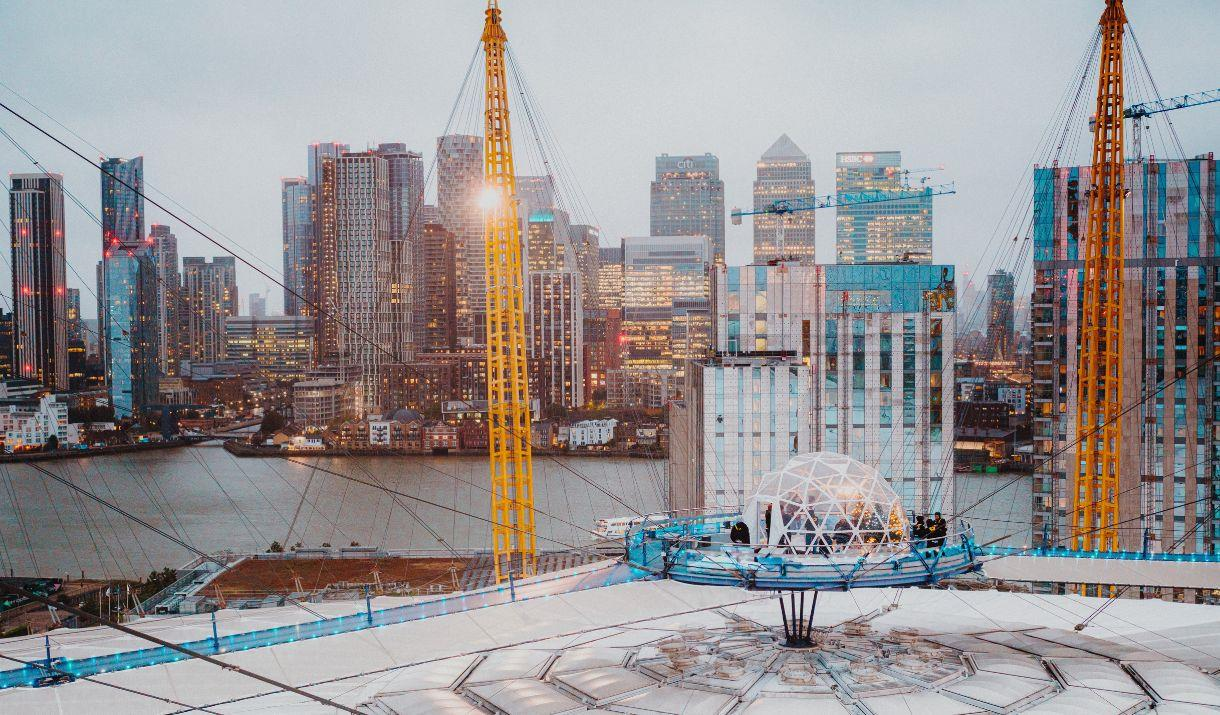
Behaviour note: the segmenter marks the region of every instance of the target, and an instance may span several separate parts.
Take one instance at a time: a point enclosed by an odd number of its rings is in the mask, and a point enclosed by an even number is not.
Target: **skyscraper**
[[[597,276],[597,307],[602,310],[611,309],[617,309],[622,307],[623,286],[623,248],[620,242],[620,246],[599,247],[599,262]]]
[[[316,239],[313,222],[315,189],[304,176],[281,179],[284,294],[284,315],[313,315],[313,310],[308,304],[316,301],[316,267],[314,263],[314,246]]]
[[[719,176],[719,159],[708,152],[701,156],[671,156],[666,154],[656,157],[656,176],[651,185],[650,236],[707,236],[710,240],[714,262],[724,263],[725,250],[725,226],[724,185]]]
[[[583,224],[574,224],[569,229],[572,244],[576,254],[576,266],[581,276],[582,300],[587,312],[599,304],[598,292],[600,259],[600,229],[595,226]]]
[[[446,230],[454,235],[457,283],[456,308],[456,326],[458,342],[461,347],[485,345],[486,275],[483,215],[479,205],[479,199],[484,186],[483,137],[468,135],[448,135],[437,139],[437,186],[440,221]]]
[[[336,316],[344,322],[337,334],[338,359],[341,364],[358,366],[362,369],[363,393],[366,411],[378,412],[379,368],[382,363],[394,361],[386,356],[385,337],[388,333],[384,303],[388,298],[392,281],[391,246],[391,230],[388,162],[374,152],[349,152],[334,160],[334,192],[336,284],[334,296],[323,295],[324,302],[337,306]]]
[[[753,206],[755,211],[766,209],[777,201],[815,196],[815,184],[812,178],[810,158],[784,133],[764,153],[756,165],[756,179],[753,186]],[[815,217],[813,211],[801,211],[784,216],[762,213],[753,215],[753,250],[754,262],[760,264],[782,257],[813,263],[815,254]]]
[[[303,294],[313,302],[314,307],[297,302],[298,313],[313,315],[318,318],[319,360],[323,360],[323,355],[334,350],[338,327],[334,320],[326,320],[317,312],[330,313],[335,308],[324,303],[326,294],[334,294],[335,269],[333,180],[335,159],[350,149],[347,144],[332,142],[321,142],[308,145],[307,180],[310,190],[310,220],[314,239],[304,262],[306,275],[302,280],[308,292]],[[330,202],[323,201],[329,195]]]
[[[571,269],[533,270],[528,273],[527,349],[535,367],[531,382],[532,391],[541,401],[542,405],[559,405],[570,408],[578,407],[584,403],[584,344],[583,335],[584,319],[581,301],[579,273]]]
[[[836,209],[836,250],[838,263],[885,263],[902,261],[929,264],[932,260],[932,196],[921,196],[911,199],[844,206]],[[866,191],[896,192],[908,187],[901,165],[901,153],[897,151],[880,152],[841,152],[836,155],[836,194],[847,194]]]
[[[101,191],[103,250],[101,295],[102,353],[106,367],[106,377],[111,387],[111,401],[118,418],[132,417],[143,405],[156,400],[157,383],[161,375],[158,318],[158,283],[152,248],[144,228],[143,165],[142,156],[127,160],[112,157],[101,164]]]
[[[1220,485],[1220,435],[1216,419],[1220,406],[1220,368],[1210,358],[1218,349],[1216,316],[1220,310],[1216,267],[1220,254],[1216,232],[1220,211],[1216,198],[1217,163],[1211,154],[1188,160],[1128,162],[1125,166],[1124,254],[1122,320],[1125,326],[1122,403],[1133,406],[1121,416],[1118,534],[1119,549],[1215,553],[1220,545],[1220,523],[1217,519],[1217,489]],[[1080,319],[1083,296],[1083,235],[1087,221],[1091,167],[1043,167],[1034,172],[1034,290],[1031,302],[1035,466],[1032,543],[1052,546],[1068,544],[1072,529],[1070,514],[1074,484]]]
[[[456,346],[456,324],[454,318],[456,311],[456,264],[453,234],[438,223],[425,223],[423,229],[421,271],[423,278],[421,289],[422,306],[418,313],[422,320],[422,329],[419,333],[420,351],[443,352],[453,350]]]
[[[69,386],[67,343],[67,301],[65,279],[63,190],[61,174],[11,174],[10,206],[11,255],[14,319],[14,366],[17,376],[39,382],[54,390],[67,390]]]
[[[261,318],[266,317],[267,313],[266,306],[266,297],[260,293],[251,293],[249,296],[249,316],[255,318]]]
[[[988,276],[988,313],[987,343],[991,351],[992,357],[1003,359],[1012,358],[1016,348],[1014,315],[1015,281],[1013,274],[1002,268]]]
[[[183,274],[183,290],[186,315],[183,324],[187,345],[186,354],[192,362],[207,362],[225,359],[225,320],[239,314],[235,259],[231,255],[209,259],[202,257],[186,257],[182,258]]]
[[[150,229],[151,257],[157,274],[156,323],[159,351],[158,356],[160,372],[165,375],[177,375],[179,362],[183,357],[183,335],[180,329],[183,307],[181,293],[181,279],[176,237],[167,225],[152,224]]]
[[[394,354],[396,362],[412,360],[418,348],[415,332],[415,319],[422,244],[422,211],[424,203],[424,169],[421,154],[407,149],[404,143],[381,143],[375,153],[386,161],[389,216],[389,241],[388,294],[383,302],[383,345]]]
[[[86,383],[87,359],[87,343],[85,338],[86,330],[81,314],[81,294],[79,289],[73,288],[67,288],[66,308],[68,368],[69,389],[73,391],[83,389]]]

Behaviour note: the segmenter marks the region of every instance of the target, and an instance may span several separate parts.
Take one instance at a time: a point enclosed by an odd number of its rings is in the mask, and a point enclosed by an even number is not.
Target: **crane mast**
[[[1122,290],[1123,286],[1124,178],[1123,34],[1126,21],[1122,0],[1108,0],[1100,21],[1101,47],[1087,219],[1084,246],[1083,302],[1080,314],[1081,349],[1079,354],[1076,457],[1071,519],[1073,547],[1082,550],[1114,550],[1118,547],[1117,534],[1119,484],[1122,446],[1121,413],[1123,370]]]
[[[505,59],[507,37],[501,25],[501,14],[497,0],[489,0],[482,39],[485,61],[485,145],[484,150],[486,271],[487,279],[487,355],[489,454],[492,493],[493,551],[496,582],[514,575],[520,577],[534,575],[536,568],[535,522],[530,435],[530,408],[525,331],[521,240],[516,199],[516,185],[509,117]]]

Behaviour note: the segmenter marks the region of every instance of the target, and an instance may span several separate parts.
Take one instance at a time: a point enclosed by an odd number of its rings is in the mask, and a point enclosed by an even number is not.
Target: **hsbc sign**
[[[869,164],[874,163],[876,157],[872,154],[841,154],[838,158],[839,164]]]

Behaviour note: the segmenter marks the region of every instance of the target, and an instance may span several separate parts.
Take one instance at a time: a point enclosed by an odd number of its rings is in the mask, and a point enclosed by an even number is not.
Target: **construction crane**
[[[909,169],[894,167],[890,167],[886,169],[887,176],[897,174],[901,176],[904,185],[909,185],[909,179],[912,174],[919,177],[920,184],[923,185],[928,181],[930,174],[942,171],[946,168],[943,164],[938,166],[921,168]]]
[[[783,257],[785,218],[796,212],[855,205],[896,201],[957,193],[952,182],[933,186],[924,186],[917,189],[907,188],[896,191],[868,191],[819,196],[777,200],[760,209],[745,212],[739,208],[732,209],[730,216],[732,225],[741,225],[743,216],[768,215],[775,215],[779,217],[776,245],[776,253]]]
[[[1131,105],[1124,112],[1123,117],[1132,119],[1134,154],[1137,160],[1142,159],[1142,131],[1145,120],[1152,115],[1170,111],[1213,103],[1220,102],[1220,89],[1216,89]]]
[[[1107,0],[1100,23],[1101,42],[1087,220],[1084,241],[1083,303],[1080,312],[1080,352],[1078,370],[1077,435],[1072,502],[1072,545],[1079,550],[1116,550],[1118,546],[1118,503],[1122,441],[1123,327],[1122,323],[1124,188],[1123,34],[1126,21],[1122,0]]]
[[[514,576],[527,577],[536,574],[536,546],[531,444],[529,438],[531,424],[525,330],[522,256],[506,79],[506,37],[497,0],[488,0],[482,39],[485,63],[484,193],[480,201],[485,213],[488,418],[494,570],[497,583]]]

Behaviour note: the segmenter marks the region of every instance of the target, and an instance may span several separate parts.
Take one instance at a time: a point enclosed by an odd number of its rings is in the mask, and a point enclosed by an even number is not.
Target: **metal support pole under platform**
[[[780,593],[779,602],[784,630],[785,640],[781,645],[791,648],[809,648],[814,645],[812,637],[812,625],[818,597],[818,591],[814,590],[807,615],[805,611],[805,591],[789,591],[788,596],[790,608],[785,608],[784,596]]]

